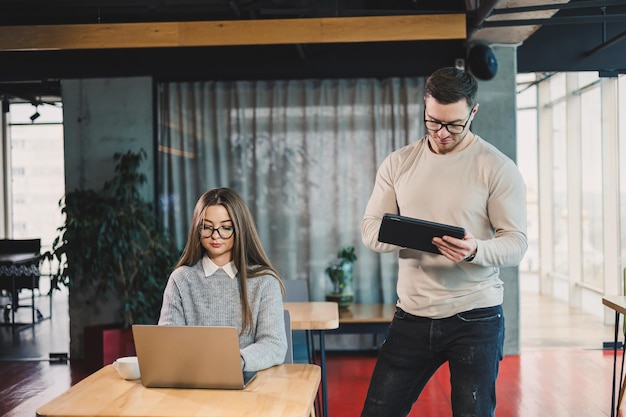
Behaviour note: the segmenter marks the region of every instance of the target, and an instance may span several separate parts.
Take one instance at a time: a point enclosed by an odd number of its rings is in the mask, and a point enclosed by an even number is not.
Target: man
[[[387,417],[406,416],[428,381],[441,365],[448,362],[451,376],[451,399],[453,416],[493,417],[496,403],[495,386],[500,361],[503,355],[504,319],[502,314],[503,284],[499,277],[499,267],[514,266],[520,262],[527,248],[525,185],[515,164],[501,152],[471,131],[471,123],[478,110],[476,81],[468,72],[452,67],[436,70],[426,81],[424,121],[428,134],[416,142],[391,153],[379,168],[374,187],[361,224],[363,244],[377,252],[399,251],[397,294],[397,309],[371,379],[362,417]],[[432,239],[442,255],[402,248],[377,241],[382,217],[386,212],[464,227],[466,231],[463,240],[447,236]]]

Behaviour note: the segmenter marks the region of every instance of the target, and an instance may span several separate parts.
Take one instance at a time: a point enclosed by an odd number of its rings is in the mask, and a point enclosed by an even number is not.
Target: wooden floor
[[[503,360],[497,386],[498,404],[496,412],[497,417],[533,417],[610,416],[612,366],[613,360],[612,351],[602,350],[602,344],[613,340],[613,327],[602,324],[600,320],[547,297],[524,293],[521,302],[521,355],[508,356]],[[0,327],[0,416],[33,417],[37,408],[60,394],[73,384],[86,376],[81,363],[77,361],[61,362],[48,361],[50,353],[67,353],[69,342],[66,295],[55,294],[53,317],[29,328],[13,331],[8,327]],[[328,356],[329,417],[350,417],[359,415],[376,358],[371,352],[362,354],[331,352]],[[435,375],[414,407],[410,416],[451,416],[449,396],[448,370],[444,367]],[[40,301],[43,312],[47,313],[47,300],[43,297]]]

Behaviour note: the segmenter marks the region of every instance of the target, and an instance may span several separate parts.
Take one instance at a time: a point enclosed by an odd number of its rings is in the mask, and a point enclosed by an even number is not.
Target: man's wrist
[[[476,255],[477,251],[477,248],[474,252],[467,256],[463,261],[469,262],[473,261]]]

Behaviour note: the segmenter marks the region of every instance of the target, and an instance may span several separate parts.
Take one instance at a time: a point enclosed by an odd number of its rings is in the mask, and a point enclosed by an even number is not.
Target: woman
[[[284,362],[287,346],[282,299],[284,288],[278,273],[271,264],[263,248],[250,212],[242,198],[233,190],[226,188],[216,188],[208,191],[200,197],[195,207],[186,246],[176,267],[170,276],[166,287],[159,321],[159,325],[235,326],[238,330],[242,367],[245,371],[261,370]]]

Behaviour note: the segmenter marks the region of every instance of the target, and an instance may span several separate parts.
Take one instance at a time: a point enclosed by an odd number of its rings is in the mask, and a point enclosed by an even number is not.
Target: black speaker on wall
[[[470,47],[468,55],[467,63],[469,67],[469,71],[477,78],[481,80],[491,80],[496,75],[498,67],[496,58],[491,48],[487,44],[479,43]]]

